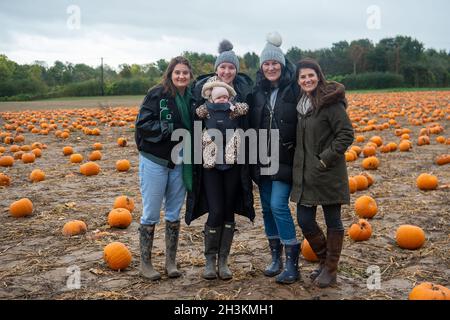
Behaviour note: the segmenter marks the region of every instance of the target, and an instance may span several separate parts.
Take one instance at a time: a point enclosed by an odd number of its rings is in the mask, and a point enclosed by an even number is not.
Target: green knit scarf
[[[182,121],[184,125],[189,131],[192,135],[191,119],[190,112],[190,103],[192,96],[189,88],[187,88],[184,95],[182,96],[177,92],[175,99],[176,104],[179,112],[181,116]],[[187,164],[183,163],[183,182],[188,192],[192,191],[193,178],[192,155],[191,156],[191,163]]]

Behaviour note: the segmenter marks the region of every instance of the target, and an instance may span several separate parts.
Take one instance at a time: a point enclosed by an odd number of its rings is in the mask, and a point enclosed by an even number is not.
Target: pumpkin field
[[[348,167],[351,204],[343,206],[342,217],[346,233],[338,274],[338,286],[322,289],[314,287],[308,275],[317,265],[314,254],[304,240],[300,262],[301,280],[291,285],[281,285],[262,274],[271,257],[264,231],[258,191],[254,185],[256,218],[253,224],[241,216],[236,217],[236,232],[228,264],[234,275],[232,280],[204,280],[202,274],[205,261],[203,254],[203,227],[206,215],[187,226],[184,222],[184,207],[177,258],[182,277],[170,280],[164,273],[164,217],[157,227],[153,253],[153,264],[162,274],[162,280],[153,282],[139,276],[139,243],[138,228],[142,207],[138,174],[138,153],[134,140],[134,124],[139,105],[123,102],[123,106],[77,106],[76,101],[47,108],[0,108],[0,299],[237,299],[241,300],[290,299],[450,299],[450,114],[450,91],[419,91],[413,92],[380,92],[347,94],[349,106],[347,110],[355,130],[355,141],[345,155]],[[319,207],[318,222],[324,228],[323,214]],[[294,219],[297,223],[295,203],[290,203]],[[304,239],[297,224],[298,238]]]

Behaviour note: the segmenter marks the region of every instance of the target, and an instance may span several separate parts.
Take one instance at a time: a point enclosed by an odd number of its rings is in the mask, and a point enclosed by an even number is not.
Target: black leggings
[[[316,231],[319,227],[316,221],[316,214],[317,206],[308,207],[301,205],[297,205],[297,215],[298,223],[301,228],[303,233],[312,233]],[[332,205],[322,205],[323,210],[326,223],[328,229],[337,230],[344,230],[343,225],[341,219],[341,204],[334,204]]]
[[[203,169],[203,180],[209,211],[208,219],[206,223],[208,226],[213,228],[221,226],[226,222],[233,223],[235,220],[234,215],[238,193],[241,189],[239,186],[241,181],[240,176],[240,166],[235,164],[232,168],[225,170],[219,170],[215,168],[209,169]]]

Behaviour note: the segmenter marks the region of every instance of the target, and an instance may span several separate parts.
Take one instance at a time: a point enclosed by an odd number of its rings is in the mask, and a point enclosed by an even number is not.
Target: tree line
[[[328,78],[343,83],[347,89],[375,89],[401,87],[448,87],[450,80],[450,53],[444,50],[426,49],[420,41],[407,36],[398,36],[394,38],[385,38],[375,44],[367,39],[355,40],[351,42],[341,41],[333,44],[331,48],[312,50],[303,50],[297,47],[290,48],[286,53],[287,58],[294,63],[307,56],[318,60]],[[120,64],[117,70],[107,65],[94,67],[83,64],[57,61],[51,66],[47,66],[45,62],[36,61],[32,64],[19,64],[0,54],[0,100],[26,100],[70,96],[85,96],[110,95],[136,95],[145,94],[148,89],[159,82],[169,62],[163,59],[147,64]],[[215,55],[193,52],[182,53],[192,64],[194,76],[213,72]],[[253,52],[249,52],[240,57],[241,72],[247,73],[254,79],[259,66],[259,56]]]

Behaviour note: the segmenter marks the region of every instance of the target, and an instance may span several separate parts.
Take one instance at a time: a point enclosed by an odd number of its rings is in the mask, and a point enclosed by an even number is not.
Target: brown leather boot
[[[316,278],[316,282],[319,287],[324,288],[336,284],[337,276],[337,269],[339,260],[341,253],[343,242],[344,234],[344,230],[333,230],[327,229],[327,248],[325,264],[323,269],[319,276]]]
[[[322,271],[324,267],[326,258],[327,246],[327,242],[324,234],[322,230],[317,225],[317,229],[311,233],[304,233],[304,235],[313,250],[319,259],[319,267],[310,274],[310,278],[313,280],[317,278]]]

